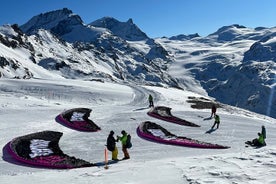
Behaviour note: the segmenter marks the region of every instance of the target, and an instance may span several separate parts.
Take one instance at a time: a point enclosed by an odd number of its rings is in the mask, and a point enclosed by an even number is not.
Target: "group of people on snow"
[[[217,107],[213,104],[211,110],[211,118],[214,117],[215,119],[213,126],[212,125],[211,129],[215,129],[214,128],[217,124],[217,128],[216,129],[220,128],[219,127],[220,122],[220,118],[219,115],[216,114]]]
[[[122,130],[121,132],[122,136],[117,136],[116,140],[114,136],[114,132],[115,131],[111,130],[107,138],[107,140],[106,145],[108,150],[112,152],[112,160],[116,161],[120,160],[118,158],[118,149],[116,145],[116,142],[121,141],[123,154],[124,154],[123,160],[125,159],[129,159],[130,157],[127,149],[131,148],[132,147],[131,138],[130,134],[127,134],[125,130]],[[154,107],[153,98],[151,94],[150,93],[148,98],[149,106],[150,107]]]
[[[266,130],[264,126],[262,126],[262,131],[258,133],[258,138],[256,138],[251,141],[247,141],[246,143],[252,145],[252,146],[256,146],[261,147],[259,146],[264,146],[266,145],[265,141],[266,137]],[[214,123],[211,128],[213,130],[215,127],[216,125],[216,129],[218,129],[220,124],[220,118],[218,114],[215,112],[217,112],[217,108],[215,104],[213,104],[211,110],[211,117],[209,118],[213,118],[213,116],[215,120]],[[151,94],[150,94],[148,98],[149,103],[149,107],[154,107],[153,100],[153,98]]]
[[[116,140],[114,136],[114,132],[112,129],[109,134],[107,139],[107,143],[106,145],[108,150],[112,152],[112,160],[116,161],[120,160],[118,158],[118,149],[116,145],[116,142],[121,141],[123,154],[124,154],[123,160],[131,158],[130,157],[127,149],[132,147],[131,138],[130,134],[126,134],[128,133],[124,130],[121,131],[122,136],[117,136]]]
[[[121,141],[122,147],[122,151],[124,155],[123,160],[125,159],[129,159],[130,157],[128,151],[128,149],[132,147],[131,138],[130,134],[129,134],[124,130],[121,131],[122,136],[119,136],[117,135],[116,139],[115,139],[113,130],[111,130],[108,136],[106,145],[108,150],[112,152],[112,160],[116,161],[120,160],[118,158],[118,149],[116,145],[116,142]],[[253,146],[261,147],[266,145],[265,141],[266,137],[266,131],[265,126],[262,126],[262,130],[260,134],[260,132],[258,132],[258,138],[256,138],[251,141],[247,141],[246,144]],[[214,129],[216,125],[216,129],[218,129],[220,124],[220,119],[219,115],[216,114],[217,108],[215,105],[212,105],[211,112],[211,118],[215,117],[214,118],[215,120],[213,125],[212,125],[211,129]],[[152,94],[151,96],[150,94],[148,98],[149,103],[149,107],[154,107]]]
[[[266,140],[266,130],[264,124],[262,127],[262,131],[260,132],[258,132],[258,138],[256,138],[251,141],[244,142],[247,144],[252,146],[261,147],[266,145],[265,138]],[[211,119],[213,116],[215,120],[213,126],[210,128],[213,129],[217,125],[216,129],[220,128],[219,127],[220,122],[220,118],[219,115],[216,114],[216,111],[217,109],[215,105],[212,105],[211,112]]]
[[[129,159],[130,157],[127,149],[131,148],[132,147],[131,138],[130,134],[127,134],[125,130],[122,130],[121,132],[122,136],[117,136],[116,140],[114,136],[114,132],[115,131],[111,130],[107,138],[107,140],[106,145],[108,150],[112,152],[112,160],[116,161],[120,160],[118,158],[118,149],[116,145],[116,142],[121,141],[123,154],[124,154],[123,160],[125,159]],[[154,107],[153,98],[151,94],[150,94],[148,98],[149,106],[150,107]]]

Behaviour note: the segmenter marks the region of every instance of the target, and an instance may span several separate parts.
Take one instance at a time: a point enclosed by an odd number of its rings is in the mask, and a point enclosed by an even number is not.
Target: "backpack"
[[[115,145],[110,137],[108,137],[107,141],[107,145],[106,145],[108,150],[110,151],[114,151],[115,149]]]
[[[131,136],[129,135],[127,135],[126,146],[126,148],[131,148],[132,146],[131,140]]]

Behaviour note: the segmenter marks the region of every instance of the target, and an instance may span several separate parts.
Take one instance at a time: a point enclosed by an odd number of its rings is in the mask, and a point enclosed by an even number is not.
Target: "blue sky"
[[[1,0],[0,19],[0,25],[7,24],[12,24],[16,23],[20,25],[24,24],[31,18],[36,15],[50,11],[65,8],[70,9],[81,17],[85,24],[87,24],[105,16],[113,17],[122,22],[126,21],[131,17],[135,24],[150,37],[173,36],[180,34],[191,34],[198,33],[202,36],[206,36],[214,32],[218,29],[223,26],[234,24],[238,24],[253,28],[261,26],[268,27],[276,27],[276,1],[274,0],[188,0]]]

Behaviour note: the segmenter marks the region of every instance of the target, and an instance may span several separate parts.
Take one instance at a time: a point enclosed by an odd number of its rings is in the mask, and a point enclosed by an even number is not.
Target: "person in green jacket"
[[[216,124],[217,126],[217,130],[219,127],[220,121],[220,117],[217,115],[215,115],[215,121],[212,127],[212,130],[215,126]]]
[[[122,130],[121,134],[123,135],[121,136],[117,136],[118,140],[120,140],[122,144],[122,150],[124,154],[124,156],[123,161],[124,159],[128,159],[130,158],[129,153],[128,153],[126,144],[127,142],[127,137],[128,135],[125,130]]]
[[[260,136],[252,141],[253,145],[258,147],[265,146],[266,145],[264,135],[262,133],[258,133],[258,136]]]

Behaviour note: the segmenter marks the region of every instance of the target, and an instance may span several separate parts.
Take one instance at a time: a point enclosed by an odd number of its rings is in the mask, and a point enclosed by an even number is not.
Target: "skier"
[[[220,117],[217,115],[215,115],[215,121],[211,129],[212,129],[216,126],[214,125],[217,125],[217,130],[219,127],[220,121]]]
[[[118,142],[118,140],[115,140],[114,135],[114,131],[110,131],[109,135],[107,139],[107,149],[112,152],[112,160],[118,161],[118,157],[117,159],[118,154],[118,150],[116,146],[116,142]]]
[[[153,100],[153,98],[151,94],[150,94],[148,98],[149,103],[149,107],[154,107]]]
[[[211,114],[211,118],[212,118],[214,114],[215,117],[216,113],[216,106],[214,105],[212,105]]]
[[[127,145],[126,145],[127,143],[128,135],[125,130],[122,130],[121,134],[123,135],[121,136],[117,136],[117,139],[121,141],[122,145],[122,150],[124,154],[124,156],[123,160],[128,159],[130,158],[129,154],[127,150]]]

